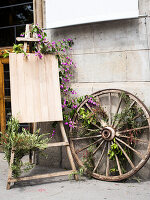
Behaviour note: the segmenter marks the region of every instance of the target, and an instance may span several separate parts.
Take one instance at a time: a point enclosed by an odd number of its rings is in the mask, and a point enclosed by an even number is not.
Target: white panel
[[[55,55],[43,55],[43,59],[40,59],[34,55],[35,54],[30,53],[28,58],[24,58],[22,53],[20,54],[11,53],[9,56],[10,78],[11,92],[11,100],[12,116],[17,117],[20,123],[42,122],[49,121],[63,121],[62,113],[61,100],[59,80],[58,60],[56,59]]]
[[[46,0],[46,28],[53,28],[71,25],[87,23],[94,22],[103,21],[114,20],[119,19],[134,18],[138,17],[139,13],[138,8],[138,0]]]

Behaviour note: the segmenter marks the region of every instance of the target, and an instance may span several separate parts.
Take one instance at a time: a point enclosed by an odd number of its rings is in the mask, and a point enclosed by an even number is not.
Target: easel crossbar
[[[52,147],[65,146],[69,146],[69,143],[67,142],[57,142],[55,143],[49,143],[47,146],[47,148]]]
[[[74,172],[76,171],[74,170],[67,170],[69,171],[64,171],[52,173],[39,175],[36,175],[28,177],[21,177],[14,179],[16,178],[10,178],[9,181],[11,183],[22,181],[31,180],[37,179],[48,178],[60,176],[64,176],[69,175]]]

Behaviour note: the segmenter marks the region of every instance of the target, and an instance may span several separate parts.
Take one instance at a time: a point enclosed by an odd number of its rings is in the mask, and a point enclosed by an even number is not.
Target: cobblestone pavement
[[[90,179],[85,179],[77,182],[73,180],[69,180],[68,177],[61,177],[40,180],[24,182],[17,183],[12,186],[10,190],[6,190],[7,173],[8,169],[7,162],[3,158],[4,154],[0,152],[0,200],[22,200],[20,199],[27,200],[104,200],[102,199],[109,200],[150,200],[150,181],[143,181],[139,183],[135,181],[126,182],[122,183],[114,182],[105,182],[93,179],[89,180]],[[37,167],[32,171],[32,175],[39,172],[41,173],[47,172],[48,169],[41,167]]]

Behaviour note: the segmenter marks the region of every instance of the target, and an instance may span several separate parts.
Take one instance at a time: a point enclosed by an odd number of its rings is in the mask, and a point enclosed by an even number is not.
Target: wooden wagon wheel
[[[122,90],[114,89],[110,89],[108,90],[103,90],[95,93],[85,99],[78,108],[73,118],[74,126],[70,128],[70,141],[71,149],[75,159],[79,165],[81,167],[86,165],[92,177],[102,180],[111,181],[119,181],[130,177],[142,168],[147,161],[150,155],[150,115],[148,110],[146,107],[137,97],[130,93]]]

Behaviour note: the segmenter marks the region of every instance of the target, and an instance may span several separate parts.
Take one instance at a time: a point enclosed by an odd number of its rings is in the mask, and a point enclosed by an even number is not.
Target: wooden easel
[[[68,175],[76,171],[76,169],[75,165],[71,151],[68,140],[63,123],[62,121],[57,122],[59,123],[60,128],[63,140],[62,142],[50,143],[48,144],[47,148],[54,147],[58,147],[66,146],[67,152],[67,153],[72,170],[65,171],[53,173],[44,174],[40,175],[36,175],[28,177],[24,177],[14,178],[12,176],[12,171],[11,167],[14,161],[15,151],[15,150],[13,147],[11,151],[11,156],[10,161],[8,174],[7,189],[8,190],[10,189],[11,183],[14,183],[19,181],[23,181],[37,179],[48,178],[52,177]],[[38,42],[38,38],[34,37],[34,35],[31,39],[30,34],[30,25],[26,25],[26,33],[24,38],[21,37],[17,38],[17,41],[21,41],[24,42],[24,50],[26,53],[27,49],[27,42],[29,42],[29,49],[33,41],[34,42]],[[77,181],[78,180],[78,176],[76,175],[74,175],[74,177]],[[30,162],[32,161],[32,157],[30,154]],[[35,129],[35,124],[33,126],[34,128],[32,129]]]

